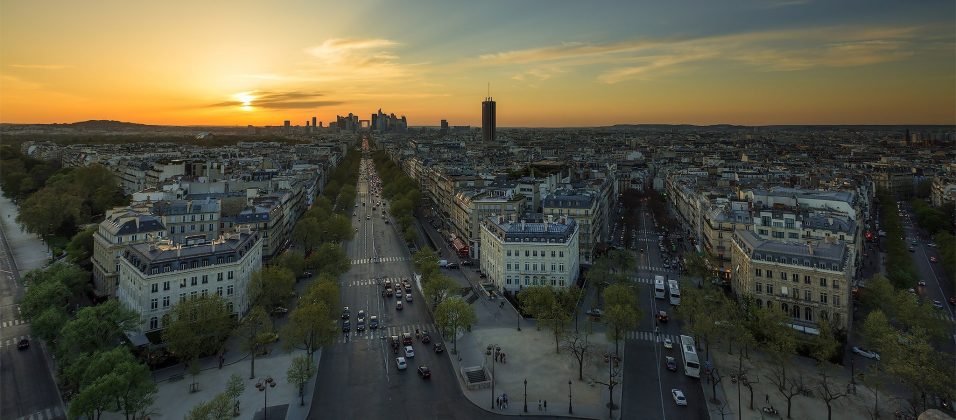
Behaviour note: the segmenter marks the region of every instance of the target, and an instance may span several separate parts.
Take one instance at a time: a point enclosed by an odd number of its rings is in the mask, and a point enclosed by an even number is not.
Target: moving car
[[[403,296],[403,290],[400,288],[396,288],[395,291],[395,296],[398,298],[402,298]]]
[[[430,342],[430,334],[426,331],[427,332],[422,332],[421,339],[422,343],[424,343],[426,344]]]
[[[661,322],[666,323],[669,319],[669,317],[666,311],[661,310],[657,312],[656,319]]]
[[[405,358],[403,357],[396,357],[396,362],[398,370],[403,370],[407,369],[407,362]]]
[[[360,310],[357,316],[359,321],[361,321],[365,320],[366,316],[366,314],[364,310]]]
[[[369,328],[372,329],[377,329],[379,325],[378,317],[376,316],[371,316],[369,319]]]
[[[435,353],[441,353],[444,351],[444,347],[442,343],[435,343],[433,346],[433,351],[434,349]]]
[[[676,405],[681,406],[687,406],[687,402],[686,398],[684,394],[681,390],[677,389],[672,389],[671,392],[672,397]]]
[[[431,375],[430,369],[426,366],[419,366],[417,370],[419,375],[420,376],[424,379],[429,379]]]
[[[405,346],[404,351],[405,357],[408,358],[414,358],[415,354],[414,350],[412,346],[408,345],[409,346]]]
[[[663,344],[664,348],[668,349],[672,349],[673,347],[673,341],[669,338],[664,338],[663,340]]]
[[[396,303],[396,310],[402,310],[404,305],[403,306],[403,302],[400,300],[399,299]]]
[[[880,361],[880,356],[878,353],[864,349],[855,345],[852,349],[853,353],[855,353],[863,357]]]
[[[934,308],[939,309],[943,309],[943,303],[938,300],[934,300],[932,304]]]
[[[362,319],[360,319],[357,323],[357,331],[359,331],[360,332],[365,330],[365,321]]]
[[[459,267],[460,266],[456,263],[452,262],[446,265],[446,268],[451,269],[458,269]]]
[[[411,333],[403,333],[402,336],[402,344],[408,346],[412,345],[413,342],[412,339]]]
[[[666,368],[670,371],[677,371],[677,364],[675,358],[670,356],[666,356],[665,361]]]
[[[344,333],[348,333],[350,330],[350,321],[347,319],[342,321],[342,330]]]
[[[20,350],[24,350],[29,348],[30,344],[30,342],[28,338],[23,338],[18,341],[17,345],[17,349]]]
[[[350,317],[350,310],[348,306],[347,306],[343,308],[343,311],[341,317],[343,319],[349,319]]]
[[[936,256],[930,256],[929,258],[930,262],[935,263],[939,262]]]
[[[413,295],[410,293],[406,293],[405,296],[405,300],[408,302],[412,302],[413,300]]]

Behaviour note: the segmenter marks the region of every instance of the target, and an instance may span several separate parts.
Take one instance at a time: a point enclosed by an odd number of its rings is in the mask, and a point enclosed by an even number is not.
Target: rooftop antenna
[[[487,97],[490,101],[491,98],[490,91],[490,82],[488,82],[487,85]]]

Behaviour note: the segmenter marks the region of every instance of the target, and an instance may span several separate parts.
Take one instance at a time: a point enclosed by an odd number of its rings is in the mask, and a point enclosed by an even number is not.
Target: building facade
[[[138,210],[129,206],[108,211],[104,220],[99,225],[93,236],[93,253],[91,260],[93,267],[94,294],[99,297],[106,297],[115,296],[118,284],[119,262],[124,246],[143,243],[165,238],[166,229],[159,218],[147,213],[146,208]]]
[[[490,96],[482,102],[482,140],[485,142],[494,142],[496,137],[496,103]]]
[[[555,287],[570,287],[576,284],[580,267],[578,249],[579,228],[574,219],[566,217],[555,218],[550,216],[527,215],[525,220],[511,221],[500,216],[483,219],[481,226],[481,242],[480,265],[481,269],[498,290],[516,293],[525,287],[537,285],[547,285]]]
[[[175,245],[167,241],[136,244],[125,248],[119,266],[119,284],[116,297],[127,307],[140,315],[140,331],[146,333],[164,328],[163,317],[178,303],[192,297],[216,294],[225,299],[229,312],[240,318],[250,309],[247,288],[253,274],[262,268],[262,240],[258,232],[247,231],[229,234],[220,239],[204,243],[184,246],[180,244]]]

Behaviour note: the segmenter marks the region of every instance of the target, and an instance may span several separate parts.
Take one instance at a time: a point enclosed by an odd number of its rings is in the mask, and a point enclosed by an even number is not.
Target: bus
[[[663,276],[657,275],[656,274],[654,284],[655,298],[660,299],[664,299],[666,296],[665,281]]]
[[[680,338],[681,351],[683,359],[685,375],[696,378],[700,378],[700,366],[695,344],[694,340],[691,336],[681,335]]]
[[[469,258],[470,254],[469,248],[461,239],[457,237],[453,239],[451,244],[456,253],[462,258]]]
[[[669,296],[670,304],[676,306],[680,305],[680,292],[678,282],[675,280],[668,280],[669,288]]]

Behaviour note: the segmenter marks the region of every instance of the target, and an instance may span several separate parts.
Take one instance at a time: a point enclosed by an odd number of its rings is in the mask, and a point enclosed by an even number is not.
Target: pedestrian
[[[545,411],[547,411],[547,402],[548,401],[544,400],[544,406],[543,404],[544,410]]]
[[[499,410],[501,408],[502,400],[501,402],[501,397],[497,397],[496,400],[496,406]]]
[[[765,399],[766,403],[770,404],[769,403],[769,394],[765,394]]]
[[[543,401],[539,400],[538,409],[540,411],[542,411],[542,402]]]

